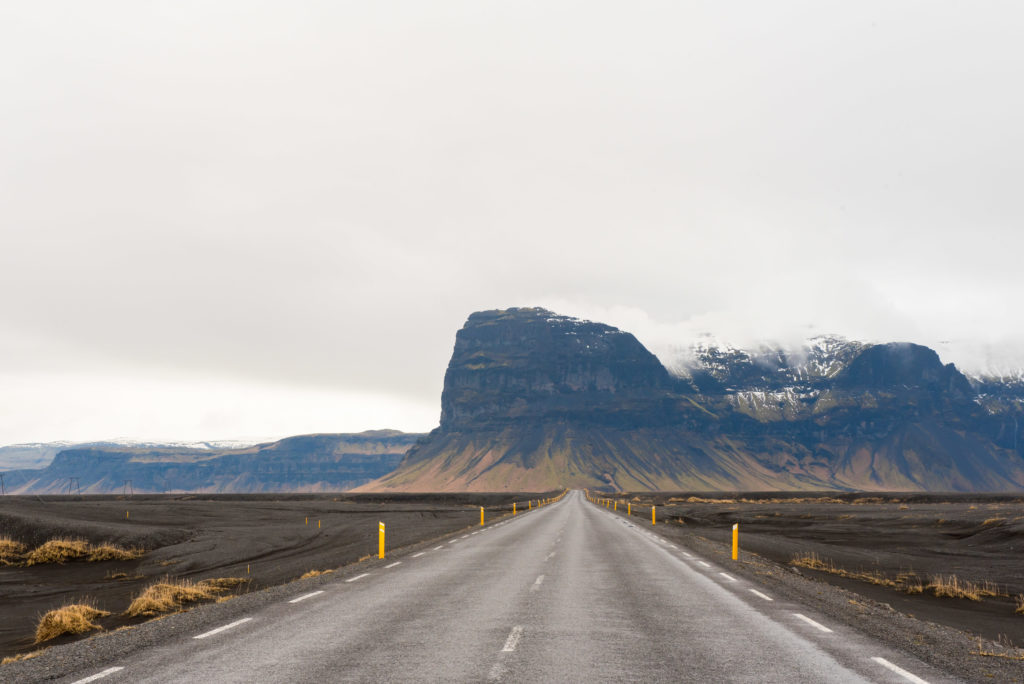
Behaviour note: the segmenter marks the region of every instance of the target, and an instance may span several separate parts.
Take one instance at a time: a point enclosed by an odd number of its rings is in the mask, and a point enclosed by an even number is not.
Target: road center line
[[[523,630],[523,626],[517,625],[512,628],[512,629],[502,649],[502,652],[514,652],[521,638]]]
[[[367,576],[371,573],[363,573],[357,576],[344,580],[348,583],[350,583],[358,580]]]
[[[765,594],[755,589],[749,589],[749,591],[761,598],[767,601],[773,601],[773,599]]]
[[[720,575],[728,580],[733,582],[738,581],[733,577],[724,572],[719,572]]]
[[[436,547],[432,550],[441,550],[445,547],[443,545],[441,546]]]
[[[448,542],[450,544],[458,543],[459,539],[453,539]]]
[[[469,538],[467,537],[470,535],[464,535],[460,538],[463,539]]]
[[[540,574],[531,588],[531,591],[537,591],[544,580],[545,576]]]
[[[235,627],[244,623],[252,620],[252,618],[243,618],[234,622],[227,624],[204,633],[193,637],[195,639],[204,639],[206,638]]]
[[[385,569],[389,569],[401,564],[401,561],[397,561],[385,566]]]
[[[905,670],[897,666],[884,658],[878,657],[872,657],[871,659],[875,662],[885,667],[895,673],[916,684],[928,684],[928,682]]]
[[[831,633],[834,631],[828,628],[800,613],[793,613],[794,616],[802,620],[808,624],[823,632],[827,633]]]
[[[422,556],[425,555],[426,552],[418,552],[411,557],[413,558],[417,558]]]
[[[72,684],[87,684],[105,677],[120,671],[125,668],[120,666],[114,666],[116,667],[111,667],[98,673],[76,681]]]
[[[290,604],[294,604],[313,597],[325,592],[323,590],[319,590],[301,596],[296,598],[289,601]]]
[[[685,556],[688,558],[693,558],[693,555],[689,553],[684,551],[683,554]]]
[[[711,567],[709,563],[706,562],[701,560],[702,561],[697,561],[699,564],[705,567]]]

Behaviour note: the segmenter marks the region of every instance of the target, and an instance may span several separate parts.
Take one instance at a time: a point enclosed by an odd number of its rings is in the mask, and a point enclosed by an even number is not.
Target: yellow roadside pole
[[[483,526],[484,524],[484,507],[480,506],[480,525]]]
[[[732,560],[738,560],[738,523],[733,525],[732,532]]]
[[[528,510],[532,510],[532,500],[529,500],[528,503]]]
[[[656,525],[656,507],[652,505],[652,525]]]
[[[613,510],[616,511],[617,511],[617,500],[616,500],[613,505]]]
[[[385,557],[385,523],[379,521],[379,545],[378,556],[381,560]]]
[[[627,515],[631,515],[631,502],[627,502]]]
[[[513,502],[513,514],[515,517],[516,513],[516,504],[517,503]]]
[[[130,513],[127,509],[126,512],[126,519],[130,519]]]

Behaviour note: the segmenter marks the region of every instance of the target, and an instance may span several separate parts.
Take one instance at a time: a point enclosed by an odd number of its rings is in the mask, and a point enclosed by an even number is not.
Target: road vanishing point
[[[730,573],[728,569],[658,536],[648,522],[622,517],[587,501],[582,492],[574,491],[560,501],[451,538],[413,554],[396,554],[384,564],[260,605],[249,613],[191,631],[183,628],[63,678],[61,682],[488,682],[940,682],[953,680],[923,662],[866,637]]]

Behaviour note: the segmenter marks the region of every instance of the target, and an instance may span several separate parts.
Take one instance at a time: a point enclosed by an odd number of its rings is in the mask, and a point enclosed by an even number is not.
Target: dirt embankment
[[[0,497],[0,537],[8,537],[30,548],[55,538],[79,538],[94,544],[110,543],[125,548],[140,548],[146,552],[136,560],[0,566],[0,657],[32,649],[37,622],[48,611],[70,603],[90,604],[111,614],[96,620],[103,629],[110,629],[146,619],[124,615],[132,601],[148,586],[164,579],[195,581],[232,577],[249,579],[239,590],[247,591],[291,581],[310,571],[325,570],[356,562],[377,552],[378,521],[386,524],[388,549],[398,549],[479,523],[479,506],[486,507],[488,518],[508,513],[513,502],[555,494],[510,494],[376,495],[151,495],[128,498],[112,496],[80,497]],[[55,644],[77,637],[62,637],[46,643]]]

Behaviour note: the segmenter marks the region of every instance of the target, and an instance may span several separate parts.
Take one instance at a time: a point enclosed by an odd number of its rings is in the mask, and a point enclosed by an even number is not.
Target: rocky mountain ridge
[[[1024,489],[1024,460],[1017,430],[1024,403],[1010,395],[994,404],[951,364],[943,364],[934,350],[910,343],[865,344],[824,337],[798,356],[767,348],[753,352],[705,345],[684,372],[669,373],[632,335],[602,324],[572,319],[539,308],[473,313],[457,336],[442,395],[442,425],[410,450],[397,470],[367,487],[413,490],[575,486],[666,489],[825,489],[998,491]]]
[[[378,430],[354,434],[322,434],[297,436],[259,445],[226,448],[213,446],[179,447],[164,445],[132,446],[75,446],[61,450],[46,468],[14,470],[4,473],[7,493],[120,493],[130,488],[134,493],[187,492],[335,491],[354,488],[392,471],[408,449],[422,435],[389,430]]]

